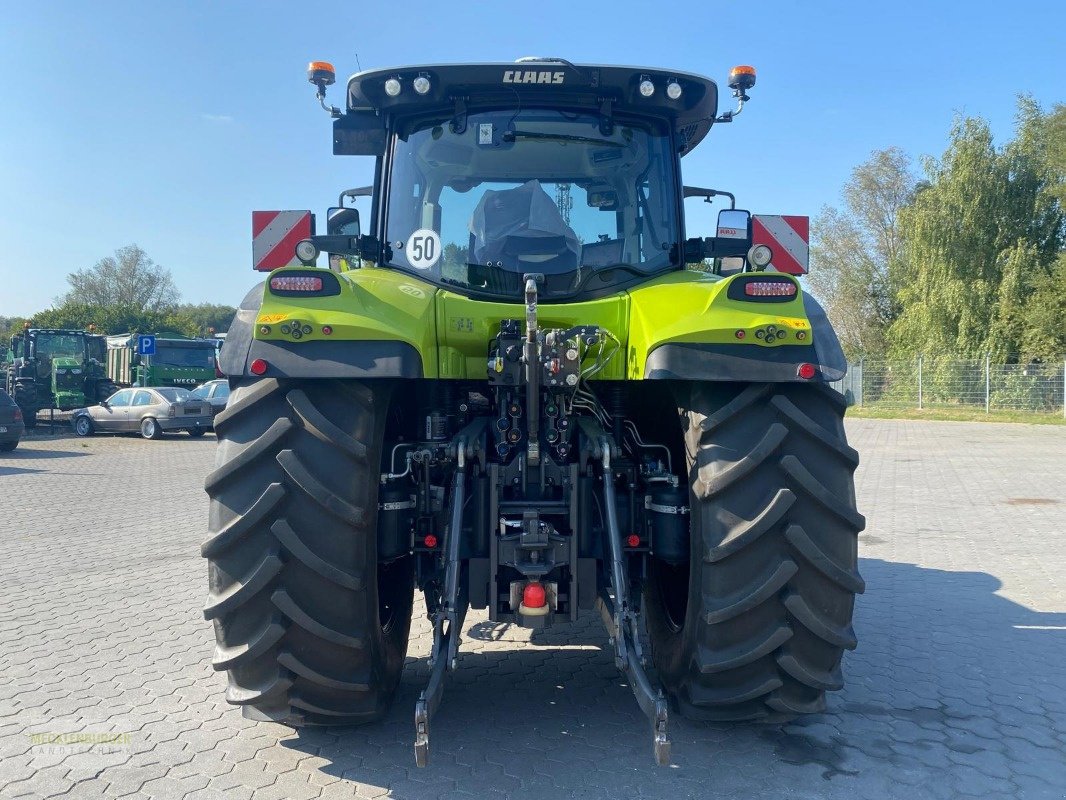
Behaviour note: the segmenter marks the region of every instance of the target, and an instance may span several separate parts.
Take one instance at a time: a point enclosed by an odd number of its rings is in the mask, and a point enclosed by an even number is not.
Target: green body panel
[[[156,386],[172,386],[194,388],[202,383],[216,378],[214,367],[185,367],[151,364],[146,368],[143,363],[138,365],[133,369],[134,380],[133,385]],[[146,373],[146,381],[142,380],[142,373]]]
[[[488,345],[499,331],[501,319],[525,319],[525,304],[500,303],[475,300],[448,291],[438,290],[436,299],[437,323],[439,333],[438,368],[440,378],[482,379],[486,376]],[[579,325],[596,325],[611,331],[625,348],[629,300],[628,294],[621,293],[590,301],[562,304],[543,304],[538,307],[538,324],[543,330],[564,329]],[[620,379],[624,377],[624,360],[617,354],[598,375],[597,379]]]
[[[477,300],[437,287],[398,270],[365,267],[336,274],[342,289],[339,295],[323,297],[275,296],[267,288],[256,320],[255,339],[295,344],[318,341],[400,341],[410,344],[421,355],[425,378],[482,379],[486,375],[488,347],[503,319],[525,319],[525,304]],[[785,344],[810,344],[812,335],[801,294],[786,302],[738,301],[727,297],[728,286],[740,276],[726,278],[692,269],[662,275],[636,287],[598,299],[569,303],[542,303],[537,310],[541,329],[568,328],[578,325],[597,325],[610,331],[618,338],[626,357],[615,356],[597,378],[611,380],[644,380],[647,357],[656,347],[668,343],[747,344],[770,348]],[[296,323],[312,328],[297,339],[281,330]],[[772,344],[755,335],[773,325],[777,333]],[[323,335],[322,326],[330,326],[333,334]]]
[[[84,390],[83,364],[79,359],[67,357],[54,357],[52,361],[52,369],[51,380],[54,399],[54,407],[60,410],[70,410],[88,405]]]
[[[809,344],[811,340],[811,325],[806,315],[800,292],[789,302],[738,301],[727,297],[728,286],[740,275],[725,278],[704,272],[687,270],[667,274],[628,291],[632,299],[626,377],[630,379],[643,379],[647,357],[657,347],[665,343],[755,344],[769,349],[784,344]],[[769,344],[755,334],[771,325],[786,333]],[[743,330],[744,338],[737,338],[737,332]],[[774,278],[784,277],[774,272]]]
[[[412,345],[422,357],[424,378],[437,378],[435,296],[438,288],[401,271],[365,267],[336,274],[342,290],[339,295],[320,297],[276,296],[266,287],[256,322],[254,337],[261,341],[294,343],[293,336],[282,332],[282,326],[298,322],[311,327],[311,333],[301,335],[300,342],[349,340],[356,341],[401,341]],[[332,327],[332,335],[322,333],[322,326]],[[285,269],[272,272],[271,276],[285,274]]]

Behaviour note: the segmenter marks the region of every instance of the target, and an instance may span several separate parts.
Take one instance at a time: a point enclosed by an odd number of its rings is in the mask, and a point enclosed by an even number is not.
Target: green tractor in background
[[[229,672],[228,698],[250,717],[293,725],[354,724],[381,718],[398,684],[406,653],[415,586],[422,591],[433,628],[430,678],[416,705],[415,760],[423,766],[446,673],[459,667],[460,636],[468,608],[485,609],[490,620],[539,630],[598,612],[608,630],[614,659],[649,719],[656,762],[669,763],[668,710],[699,720],[780,720],[825,709],[825,692],[842,688],[841,655],[857,644],[851,622],[855,594],[865,587],[857,571],[856,452],[845,442],[844,399],[827,385],[843,376],[847,363],[822,309],[787,270],[806,230],[723,208],[713,238],[686,238],[683,199],[733,195],[681,184],[681,161],[717,122],[732,122],[756,80],[750,66],[729,75],[737,109],[719,114],[717,86],[710,79],[670,70],[572,64],[560,59],[526,59],[514,64],[433,65],[358,73],[348,81],[344,111],[324,103],[335,71],[319,61],[308,72],[333,123],[334,153],[375,158],[375,186],[345,192],[319,235],[310,212],[253,213],[253,260],[269,276],[243,299],[220,357],[233,394],[214,422],[219,441],[216,469],[205,479],[210,505],[208,617],[218,639],[213,667]],[[368,226],[344,198],[370,198]],[[759,230],[776,228],[775,246],[759,242]]]
[[[113,394],[118,388],[106,374],[105,337],[81,330],[27,328],[13,336],[5,365],[5,387],[22,411],[27,429],[35,427],[39,410],[56,409],[64,411],[98,403]]]

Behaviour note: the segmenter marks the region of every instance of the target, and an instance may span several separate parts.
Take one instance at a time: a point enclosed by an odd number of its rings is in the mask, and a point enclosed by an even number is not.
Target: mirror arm
[[[735,211],[735,197],[733,193],[722,190],[687,186],[683,187],[683,198],[696,197],[703,197],[707,203],[711,202],[711,198],[718,196],[727,196],[730,200],[730,209]]]
[[[709,203],[712,202],[712,197],[720,195],[728,197],[730,201],[730,209],[735,211],[736,203],[734,194],[723,190],[708,190],[712,193],[705,198],[705,202]]]
[[[365,186],[346,190],[340,193],[338,200],[338,207],[343,208],[344,207],[344,200],[346,197],[354,200],[359,197],[371,197],[373,192],[373,186]]]

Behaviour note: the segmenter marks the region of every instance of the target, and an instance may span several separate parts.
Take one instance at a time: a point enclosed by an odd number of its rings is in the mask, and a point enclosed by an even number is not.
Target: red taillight
[[[740,339],[745,339],[746,333],[743,329],[739,329],[735,331],[735,338]]]
[[[807,380],[814,378],[817,371],[814,365],[807,363],[803,363],[797,368],[797,373],[800,378]]]
[[[428,548],[433,548],[437,547],[438,541],[436,535],[432,534],[427,534],[424,539],[424,545]]]
[[[627,544],[630,548],[634,548],[640,546],[640,540],[639,536],[635,534],[630,534],[627,539]]]
[[[14,421],[23,421],[23,414],[20,408],[16,408],[14,414]]]
[[[746,283],[744,289],[745,295],[751,297],[788,297],[795,296],[797,291],[796,284],[790,281],[774,280],[753,280]]]
[[[281,275],[270,278],[270,286],[271,290],[284,291],[315,292],[322,290],[323,286],[322,278],[313,276],[299,275]]]
[[[323,335],[331,335],[333,332],[332,326],[326,325],[322,327],[321,331]]]
[[[522,606],[529,609],[542,608],[546,605],[546,593],[544,587],[538,582],[531,582],[524,587],[522,599]]]
[[[255,375],[264,375],[268,368],[268,365],[266,361],[262,359],[254,359],[250,365],[250,371]]]

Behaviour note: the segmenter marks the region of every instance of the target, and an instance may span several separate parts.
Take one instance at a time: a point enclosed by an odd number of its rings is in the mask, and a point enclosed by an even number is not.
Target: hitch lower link
[[[614,478],[611,465],[611,442],[606,436],[599,441],[604,483],[603,487],[611,562],[610,569],[611,595],[604,593],[597,599],[596,604],[614,647],[615,665],[626,674],[638,704],[652,724],[653,754],[658,766],[670,765],[670,742],[667,735],[668,713],[666,700],[661,692],[653,688],[645,670],[646,661],[640,641],[638,617],[628,599],[628,582],[615,502]]]
[[[462,514],[465,501],[465,480],[467,471],[468,437],[461,435],[456,441],[457,466],[453,478],[450,521],[445,550],[445,577],[442,601],[433,613],[433,642],[429,662],[431,670],[430,677],[415,706],[415,722],[416,736],[414,745],[416,765],[423,768],[428,764],[429,748],[429,722],[439,705],[442,697],[445,672],[456,669],[461,630],[466,615],[467,603],[460,600],[460,544],[462,525]]]
[[[652,723],[653,754],[657,765],[666,766],[670,764],[670,744],[667,734],[668,714],[666,701],[662,693],[653,688],[645,670],[645,659],[640,641],[638,616],[629,603],[627,578],[615,503],[610,439],[601,437],[599,457],[603,467],[604,493],[611,561],[610,574],[611,592],[601,594],[596,603],[613,644],[616,666],[626,674],[639,706]],[[459,537],[462,509],[465,501],[466,439],[461,437],[457,443],[458,464],[453,480],[451,504],[452,511],[445,556],[445,583],[442,602],[433,614],[433,642],[430,659],[430,677],[415,706],[415,760],[418,767],[427,767],[429,754],[430,719],[441,703],[445,673],[455,669],[462,625],[465,619],[466,603],[460,602]]]

